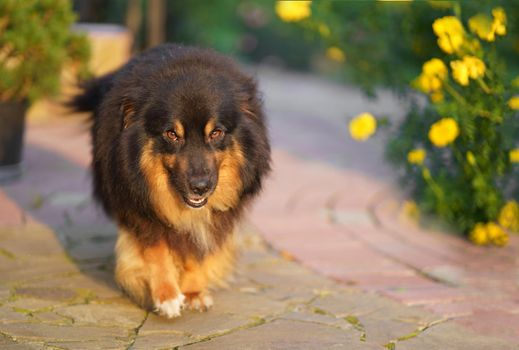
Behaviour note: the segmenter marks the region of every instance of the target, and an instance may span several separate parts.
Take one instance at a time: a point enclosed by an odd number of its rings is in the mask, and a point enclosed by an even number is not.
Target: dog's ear
[[[258,94],[255,79],[248,77],[241,82],[241,87],[239,95],[239,108],[242,113],[254,119],[258,118],[257,117],[257,113],[260,103],[261,103]]]
[[[132,123],[134,119],[135,111],[135,106],[133,102],[128,98],[124,98],[120,106],[120,113],[122,117],[122,125],[121,127],[123,130],[129,127]]]

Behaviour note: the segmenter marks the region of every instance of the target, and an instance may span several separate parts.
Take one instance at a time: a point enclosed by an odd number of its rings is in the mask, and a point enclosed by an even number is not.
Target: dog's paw
[[[184,306],[185,297],[183,294],[179,294],[176,298],[169,299],[162,301],[164,302],[155,301],[155,310],[159,315],[164,316],[168,318],[172,318],[177,317],[181,315],[181,311]]]
[[[186,293],[186,305],[188,309],[192,310],[196,310],[201,312],[206,311],[213,306],[213,299],[211,295],[207,293]]]

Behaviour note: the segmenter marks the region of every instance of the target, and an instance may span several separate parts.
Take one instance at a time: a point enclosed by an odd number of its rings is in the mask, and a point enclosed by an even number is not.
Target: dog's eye
[[[216,128],[218,129],[214,129],[209,135],[211,140],[215,140],[220,139],[224,136],[224,131],[220,129]]]
[[[179,139],[178,135],[172,130],[169,130],[165,132],[165,136],[169,139],[173,141],[178,141]]]

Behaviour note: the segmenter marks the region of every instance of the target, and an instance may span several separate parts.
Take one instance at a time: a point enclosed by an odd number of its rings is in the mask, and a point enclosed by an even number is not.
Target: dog
[[[140,306],[169,318],[180,316],[183,308],[206,311],[213,303],[211,292],[214,288],[225,286],[235,261],[233,234],[247,206],[260,191],[265,177],[270,171],[270,148],[262,102],[254,79],[242,71],[232,59],[208,49],[166,44],[148,50],[134,58],[117,71],[82,84],[80,91],[69,103],[77,111],[91,112],[93,194],[104,210],[118,225],[118,237],[115,248],[115,279],[124,292]]]

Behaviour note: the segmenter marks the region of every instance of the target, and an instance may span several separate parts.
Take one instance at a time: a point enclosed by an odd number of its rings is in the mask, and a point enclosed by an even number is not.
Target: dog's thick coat
[[[212,304],[209,288],[223,284],[233,265],[234,253],[232,234],[245,207],[261,188],[263,178],[269,172],[270,150],[262,107],[254,80],[240,70],[232,60],[209,50],[171,45],[163,45],[142,53],[116,72],[86,83],[81,93],[70,102],[77,111],[93,111],[92,126],[94,196],[102,205],[106,213],[116,221],[119,227],[119,235],[116,247],[116,281],[141,306],[155,310],[168,317],[178,316],[184,303],[193,308],[204,309]]]

